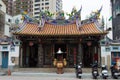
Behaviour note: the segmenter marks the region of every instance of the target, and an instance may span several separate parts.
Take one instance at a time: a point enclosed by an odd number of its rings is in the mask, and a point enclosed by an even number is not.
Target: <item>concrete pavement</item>
[[[44,72],[46,73],[31,72],[12,72],[12,75],[10,76],[5,75],[7,76],[0,76],[0,80],[78,80],[78,77],[77,79],[75,73],[72,73],[74,72],[61,74],[53,73],[48,73]],[[82,79],[85,79],[83,80],[88,79],[92,79],[92,77],[91,73],[83,73],[82,75]],[[109,73],[109,79],[111,79],[111,75]],[[100,77],[99,75],[98,79],[102,79],[101,75]]]
[[[26,70],[28,69],[23,70],[25,69],[20,70],[16,71],[18,70],[12,72],[11,75],[11,76],[6,75],[8,74],[5,75],[5,72],[1,72],[0,79],[1,80],[78,80],[78,77],[77,79],[75,73],[74,69],[70,70],[72,69],[68,70],[69,69],[65,70],[66,71],[62,74],[57,74],[55,69],[46,69],[45,67],[45,70],[41,69],[36,69],[38,70],[34,69],[30,69]],[[83,80],[88,79],[92,79],[91,70],[89,69],[82,69],[84,70],[82,75],[82,79],[85,79]],[[109,79],[111,79],[111,75],[109,71]],[[98,79],[102,79],[101,75],[100,77],[99,75]],[[49,70],[51,71],[48,71]]]

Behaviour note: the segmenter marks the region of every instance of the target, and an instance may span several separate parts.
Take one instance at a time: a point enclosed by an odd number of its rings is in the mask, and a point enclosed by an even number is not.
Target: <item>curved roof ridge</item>
[[[68,25],[77,24],[75,22],[71,23],[61,24],[56,24],[49,22],[45,22],[45,24],[48,24],[58,26],[64,26]]]
[[[76,22],[68,19],[64,20],[57,20],[53,19],[50,21],[45,21],[45,23],[48,23],[54,25],[65,25],[74,24]]]
[[[19,25],[19,29],[15,32],[19,32],[22,31],[25,27],[25,25],[29,22],[23,22],[22,25]]]
[[[96,22],[92,22],[96,25],[96,27],[99,31],[103,32],[104,31],[100,28],[100,24],[99,23],[95,21]]]

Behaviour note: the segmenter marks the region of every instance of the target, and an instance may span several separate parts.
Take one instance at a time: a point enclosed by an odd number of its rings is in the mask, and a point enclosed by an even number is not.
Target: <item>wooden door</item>
[[[48,67],[47,66],[49,67],[50,66],[52,65],[52,45],[50,44],[45,44],[43,50],[44,48],[44,63],[43,61],[44,66]]]
[[[68,67],[74,67],[74,64],[78,63],[77,62],[76,58],[77,60],[77,51],[78,53],[77,48],[77,44],[71,44],[70,46],[69,44],[68,53]]]

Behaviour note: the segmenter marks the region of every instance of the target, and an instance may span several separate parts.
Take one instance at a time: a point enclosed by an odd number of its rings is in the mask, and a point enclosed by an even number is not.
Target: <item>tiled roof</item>
[[[99,29],[97,25],[93,22],[89,23],[79,26],[81,27],[78,29],[75,23],[71,24],[61,25],[54,25],[49,23],[45,23],[45,24],[42,30],[39,30],[38,25],[37,24],[27,23],[28,24],[24,25],[24,29],[23,27],[22,30],[19,31],[14,33],[14,34],[19,35],[34,35],[45,36],[49,35],[53,36],[58,35],[56,36],[63,35],[98,35],[105,34],[108,32],[104,32]]]

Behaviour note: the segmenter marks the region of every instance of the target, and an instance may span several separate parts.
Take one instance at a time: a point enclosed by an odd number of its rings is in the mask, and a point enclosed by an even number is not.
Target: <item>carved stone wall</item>
[[[42,44],[39,44],[38,47],[38,67],[43,67],[43,49]]]

